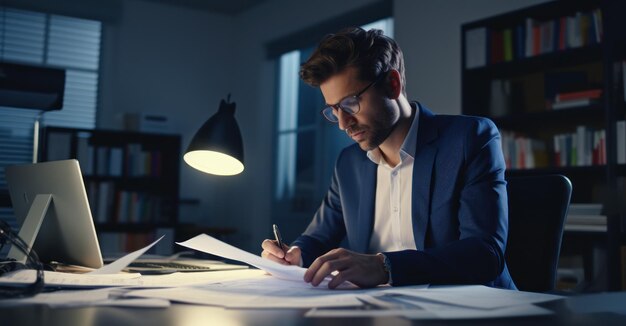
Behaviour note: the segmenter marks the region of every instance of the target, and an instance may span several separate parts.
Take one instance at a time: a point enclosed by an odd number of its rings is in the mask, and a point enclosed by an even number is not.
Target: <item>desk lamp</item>
[[[218,112],[208,119],[197,132],[192,139],[183,157],[185,162],[192,167],[203,172],[218,175],[228,176],[239,174],[244,170],[243,157],[243,145],[240,130],[234,116],[236,104],[230,101],[230,93],[226,101],[221,100]]]

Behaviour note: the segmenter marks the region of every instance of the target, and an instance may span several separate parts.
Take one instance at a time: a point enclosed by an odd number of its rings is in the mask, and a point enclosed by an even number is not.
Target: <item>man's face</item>
[[[333,111],[338,119],[338,127],[344,131],[365,151],[377,148],[389,136],[400,116],[398,107],[392,99],[388,98],[380,88],[374,86],[379,86],[386,82],[384,78],[360,95],[359,102],[360,108],[359,112],[353,115],[347,113],[340,109]],[[319,86],[327,104],[336,104],[346,97],[356,95],[369,85],[369,81],[359,80],[356,68],[350,67],[334,75]]]

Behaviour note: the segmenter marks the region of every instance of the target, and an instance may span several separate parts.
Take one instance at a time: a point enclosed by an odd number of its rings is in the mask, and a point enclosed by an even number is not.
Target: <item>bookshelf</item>
[[[157,235],[166,234],[168,239],[163,240],[165,247],[159,247],[162,254],[171,252],[178,219],[179,187],[179,169],[181,142],[180,135],[171,135],[109,130],[93,130],[51,127],[42,130],[40,160],[45,161],[75,158],[79,160],[91,209],[103,254],[114,254],[136,250],[153,241]]]
[[[468,23],[462,25],[462,114],[482,116],[492,119],[500,129],[508,176],[562,173],[571,179],[573,185],[572,202],[575,209],[591,205],[603,207],[597,221],[579,219],[594,224],[593,239],[599,246],[606,249],[606,266],[601,267],[606,273],[605,289],[614,290],[626,288],[621,279],[626,271],[626,241],[624,205],[626,170],[626,101],[624,80],[626,63],[626,20],[622,18],[626,9],[626,3],[618,1],[593,1],[572,0],[549,2]],[[563,242],[564,249],[578,238],[569,239],[568,234],[579,235],[582,229],[569,227]],[[598,225],[604,216],[605,232]]]

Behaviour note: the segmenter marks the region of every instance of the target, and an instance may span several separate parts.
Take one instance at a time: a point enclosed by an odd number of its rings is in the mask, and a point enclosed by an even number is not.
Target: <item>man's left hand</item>
[[[318,286],[327,276],[331,276],[332,280],[328,283],[328,287],[332,290],[345,281],[348,281],[362,288],[374,287],[388,282],[388,275],[384,268],[383,256],[379,255],[374,255],[360,254],[341,248],[338,249],[334,249],[319,257],[313,262],[305,273],[304,278],[304,282],[309,282],[314,286]]]

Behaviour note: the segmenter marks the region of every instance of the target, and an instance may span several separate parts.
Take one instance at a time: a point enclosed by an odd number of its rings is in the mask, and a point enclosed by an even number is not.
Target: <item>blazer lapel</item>
[[[431,182],[434,165],[437,152],[437,147],[432,143],[437,137],[437,129],[433,118],[434,114],[421,105],[419,105],[420,112],[414,165],[412,191],[412,220],[414,237],[417,250],[423,250],[425,246],[426,233],[430,216],[431,194]]]
[[[373,229],[373,223],[375,202],[376,182],[377,174],[376,173],[377,165],[373,163],[366,157],[362,163],[360,175],[362,183],[360,191],[357,229],[354,247],[354,249],[358,252],[366,253],[369,247],[369,242]]]

